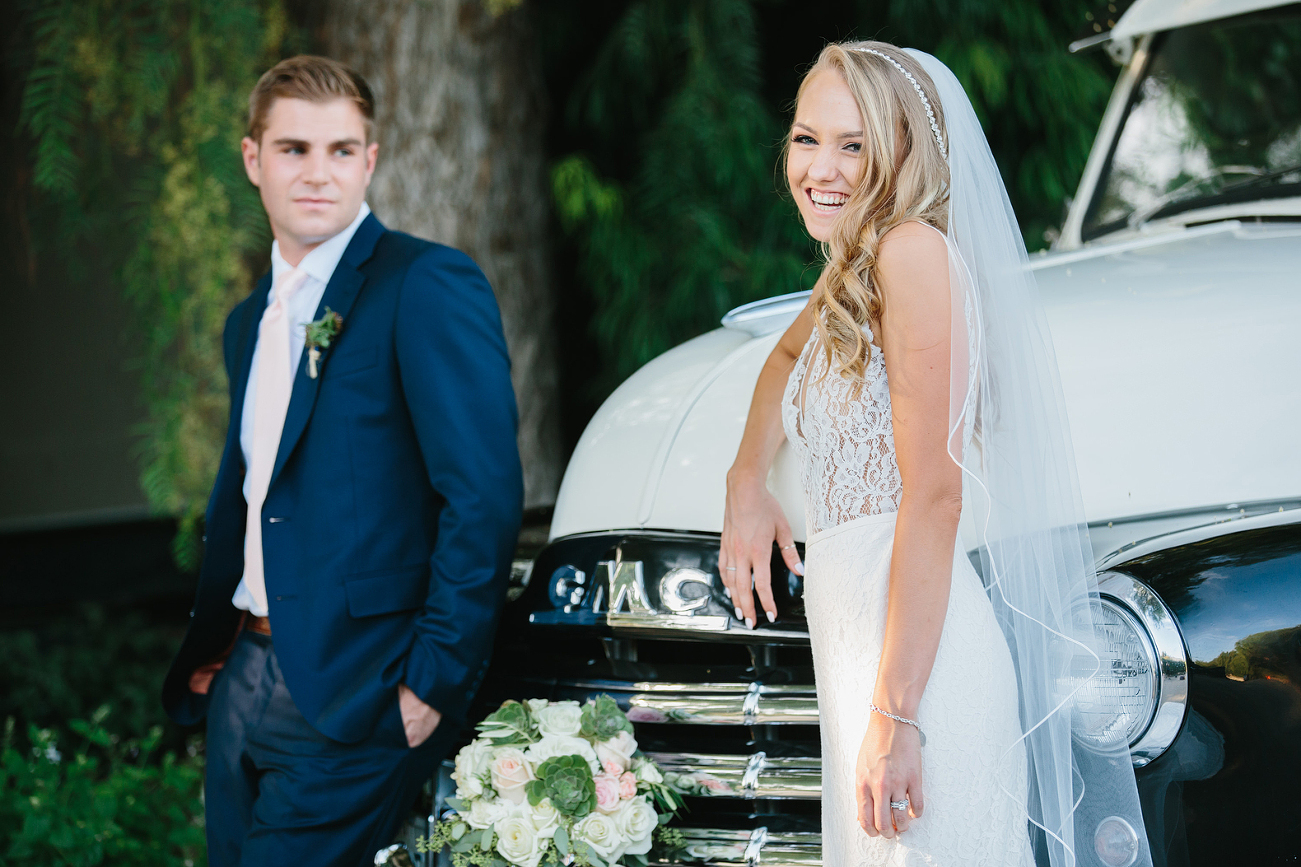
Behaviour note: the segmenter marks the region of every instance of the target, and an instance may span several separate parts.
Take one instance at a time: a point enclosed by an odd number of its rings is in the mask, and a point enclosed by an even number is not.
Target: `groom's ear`
[[[243,162],[248,178],[255,187],[260,187],[260,144],[247,136],[241,140],[241,147]]]
[[[372,177],[377,164],[377,156],[379,146],[377,142],[372,141],[365,146],[366,168],[366,182],[368,186]]]

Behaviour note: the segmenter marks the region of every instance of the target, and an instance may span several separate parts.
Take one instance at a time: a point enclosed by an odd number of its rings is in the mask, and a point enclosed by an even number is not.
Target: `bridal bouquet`
[[[612,698],[603,694],[581,705],[577,701],[508,701],[476,726],[481,735],[460,751],[455,760],[456,797],[446,800],[455,813],[435,824],[420,851],[449,849],[454,867],[549,867],[561,865],[645,867],[653,840],[671,849],[681,845],[680,834],[663,827],[682,805],[677,789],[666,782],[657,765],[639,751],[630,721]]]

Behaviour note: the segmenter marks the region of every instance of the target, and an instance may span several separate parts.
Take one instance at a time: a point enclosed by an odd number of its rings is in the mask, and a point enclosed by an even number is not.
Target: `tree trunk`
[[[549,210],[542,139],[545,119],[545,97],[527,10],[511,0],[328,0],[321,25],[325,52],[362,73],[374,92],[379,161],[367,199],[386,226],[458,248],[477,260],[493,286],[501,309],[520,414],[519,445],[524,468],[526,508],[554,503],[562,469],[557,395],[558,379],[547,241]]]

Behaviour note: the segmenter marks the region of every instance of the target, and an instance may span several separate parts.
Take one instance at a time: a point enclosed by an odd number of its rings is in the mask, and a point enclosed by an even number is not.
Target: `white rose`
[[[574,825],[574,836],[590,845],[598,855],[610,862],[615,861],[627,841],[622,836],[616,823],[612,817],[599,813],[592,813]]]
[[[591,769],[594,774],[600,772],[600,765],[595,751],[588,741],[580,737],[548,735],[538,742],[529,747],[525,754],[534,767],[551,757],[566,755],[578,755],[587,760]]]
[[[658,825],[657,813],[643,796],[625,801],[620,810],[613,815],[621,834],[630,842],[624,850],[623,854],[644,854],[650,850],[652,833]]]
[[[575,702],[559,702],[551,705],[535,713],[539,731],[544,735],[571,736],[577,736],[581,728],[581,707]]]
[[[491,801],[487,799],[475,799],[471,805],[468,812],[458,812],[472,828],[479,830],[488,828],[509,814],[510,810],[508,805],[500,801]]]
[[[500,796],[513,803],[518,804],[524,800],[526,783],[535,778],[525,755],[519,748],[507,747],[495,751],[491,768],[492,783]]]
[[[481,777],[489,771],[492,761],[492,745],[484,739],[476,739],[459,751],[455,760],[456,768],[452,776],[458,783],[457,791],[458,797],[480,797],[484,792]]]
[[[496,821],[493,829],[498,836],[496,850],[508,863],[522,867],[535,867],[542,856],[542,846],[532,822],[523,816],[513,815]]]
[[[633,754],[637,749],[637,743],[632,734],[622,730],[619,734],[598,744],[595,751],[599,761],[603,764],[608,760],[614,760],[624,771],[629,768]]]
[[[644,782],[652,784],[658,784],[663,782],[663,777],[657,766],[651,760],[643,760],[635,767],[635,774],[638,780]]]
[[[550,703],[547,699],[527,699],[525,703],[531,712],[535,714],[539,711],[547,707]]]
[[[535,806],[531,806],[526,803],[522,805],[535,828],[539,839],[551,838],[561,821],[561,814],[552,805],[549,798],[544,798]]]

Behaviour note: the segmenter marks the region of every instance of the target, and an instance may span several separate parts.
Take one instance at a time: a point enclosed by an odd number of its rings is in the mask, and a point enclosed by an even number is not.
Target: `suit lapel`
[[[370,258],[381,235],[387,231],[373,214],[368,216],[358,228],[333,273],[313,319],[321,319],[327,306],[344,318],[344,327],[330,348],[323,355],[316,379],[307,375],[308,353],[304,350],[294,379],[290,400],[268,489],[275,484],[284,464],[292,453],[310,419],[326,364],[338,342],[347,338],[347,320],[354,303],[365,282],[365,277],[358,269]]]

